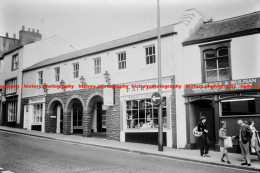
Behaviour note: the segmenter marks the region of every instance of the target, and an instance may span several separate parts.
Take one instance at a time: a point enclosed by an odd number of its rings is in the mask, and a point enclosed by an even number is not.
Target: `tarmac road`
[[[159,173],[161,172],[166,173],[209,173],[235,173],[250,172],[250,171],[211,165],[178,160],[164,158],[128,152],[88,146],[63,142],[18,134],[0,131],[0,168],[17,173],[58,173],[62,172],[67,173],[102,173],[100,172],[109,173]]]

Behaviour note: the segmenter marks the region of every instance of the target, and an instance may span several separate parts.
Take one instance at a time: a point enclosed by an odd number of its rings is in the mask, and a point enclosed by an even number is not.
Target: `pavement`
[[[254,171],[260,172],[260,161],[257,156],[251,154],[251,166],[241,166],[242,160],[240,154],[230,153],[229,152],[229,156],[231,163],[230,165],[224,162],[220,161],[221,156],[221,152],[210,151],[209,155],[212,157],[201,157],[198,150],[177,149],[165,147],[163,152],[159,151],[156,145],[143,144],[126,142],[122,142],[105,139],[106,138],[90,137],[86,138],[78,135],[67,135],[51,133],[44,133],[37,131],[33,131],[22,129],[8,127],[4,126],[0,126],[0,130],[14,133],[32,136],[54,140],[64,142],[74,143],[76,144],[106,148],[110,149],[123,151],[136,153],[146,155],[182,160],[201,163],[206,164],[215,165],[225,167]]]

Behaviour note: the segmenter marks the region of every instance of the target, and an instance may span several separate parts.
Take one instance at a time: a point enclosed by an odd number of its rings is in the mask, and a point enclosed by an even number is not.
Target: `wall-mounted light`
[[[79,78],[81,84],[84,85],[86,84],[85,79],[85,77],[81,76],[80,80]]]
[[[110,75],[107,70],[106,72],[105,70],[104,77],[105,79],[108,84],[110,84],[110,79],[111,81],[110,76]]]
[[[47,95],[48,91],[47,84],[45,83],[43,84],[44,88],[44,93],[46,93]]]
[[[63,87],[65,85],[65,81],[64,83],[63,78],[60,82],[61,87],[62,87],[63,91],[65,91],[65,87]]]

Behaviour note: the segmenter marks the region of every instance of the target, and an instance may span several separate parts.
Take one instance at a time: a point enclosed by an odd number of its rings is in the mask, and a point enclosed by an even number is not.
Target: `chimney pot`
[[[25,30],[25,26],[23,24],[22,29],[23,32]]]
[[[35,29],[32,29],[33,34],[35,31]]]
[[[16,39],[16,34],[13,34],[13,38]]]
[[[37,33],[39,33],[39,30],[37,30]]]
[[[8,39],[8,32],[6,32],[6,36]]]
[[[30,31],[30,28],[28,28],[28,31]]]

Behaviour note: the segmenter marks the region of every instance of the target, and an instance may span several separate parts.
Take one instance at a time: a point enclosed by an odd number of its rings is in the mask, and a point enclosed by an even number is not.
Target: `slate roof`
[[[46,66],[53,64],[57,64],[57,63],[66,61],[93,54],[109,50],[116,48],[125,46],[136,43],[138,42],[156,38],[157,36],[157,29],[153,29],[145,32],[134,35],[120,39],[105,43],[91,47],[76,51],[58,56],[56,57],[50,58],[35,64],[23,70],[23,71],[27,71]],[[174,30],[174,26],[179,23],[175,23],[175,24],[168,25],[163,27],[162,26],[160,30],[161,36],[163,36],[177,33]]]
[[[201,43],[204,42],[217,40],[226,38],[230,38],[240,36],[252,34],[260,32],[260,11],[256,11],[258,12],[251,13],[244,15],[226,19],[207,23],[205,23],[200,27],[187,39],[183,42],[184,46],[188,45]]]

